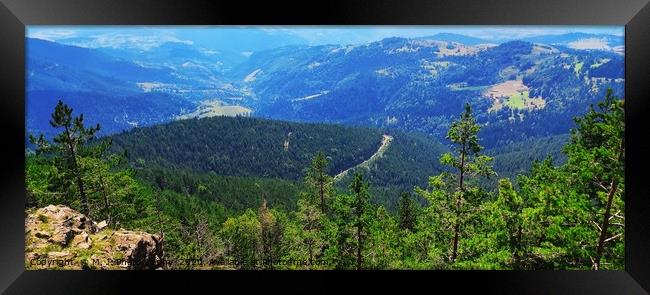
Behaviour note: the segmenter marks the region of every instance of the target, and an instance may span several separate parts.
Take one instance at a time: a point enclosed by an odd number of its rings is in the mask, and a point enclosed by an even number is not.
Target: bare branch
[[[620,233],[616,235],[605,240],[604,242],[608,242],[617,238],[623,235],[621,234],[623,233]]]
[[[592,221],[593,225],[595,225],[599,231],[602,231],[602,229],[597,223],[592,220],[591,223]]]
[[[610,190],[609,189],[603,185],[600,181],[595,181],[595,184],[599,186],[601,188],[606,191]]]

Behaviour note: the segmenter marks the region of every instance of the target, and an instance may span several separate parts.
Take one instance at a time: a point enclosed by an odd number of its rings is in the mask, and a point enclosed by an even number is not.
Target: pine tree
[[[465,109],[460,118],[452,123],[448,133],[447,137],[454,145],[455,156],[451,153],[446,153],[441,156],[440,161],[443,164],[452,167],[456,171],[454,175],[444,173],[440,175],[440,181],[446,177],[454,177],[457,184],[454,189],[448,200],[454,203],[451,205],[453,223],[452,228],[453,235],[451,243],[451,253],[448,259],[453,263],[458,255],[458,249],[461,236],[462,224],[466,214],[466,208],[464,208],[470,194],[476,194],[479,190],[469,187],[467,183],[468,178],[474,176],[489,176],[494,174],[491,166],[492,158],[481,154],[480,153],[483,148],[479,143],[478,133],[480,128],[472,114],[470,105],[466,104]]]
[[[587,114],[575,119],[577,128],[572,131],[571,141],[565,148],[568,158],[567,166],[574,178],[584,185],[583,189],[600,207],[592,222],[596,225],[598,235],[592,260],[592,268],[597,270],[602,268],[602,258],[607,254],[606,246],[615,243],[617,239],[622,241],[624,233],[624,204],[623,200],[624,188],[624,173],[625,153],[624,132],[625,128],[624,111],[624,100],[620,100],[613,95],[610,88],[606,94],[604,101],[598,103],[598,110],[591,106]]]
[[[317,206],[308,201],[306,198],[299,198],[297,205],[296,218],[301,230],[299,230],[301,243],[300,247],[305,247],[307,252],[307,257],[310,269],[313,265],[316,258],[321,254],[324,243],[321,230],[322,230],[326,221],[324,216]]]
[[[584,246],[575,245],[589,245],[593,225],[589,224],[589,210],[592,206],[587,198],[577,187],[577,183],[572,180],[565,165],[557,167],[553,165],[552,157],[548,157],[542,161],[534,161],[528,175],[519,175],[518,180],[519,194],[523,201],[522,217],[524,223],[522,237],[522,242],[524,249],[531,249],[521,261],[522,267],[538,269],[557,269],[570,268],[584,265],[583,261],[587,253]]]
[[[499,181],[498,194],[496,202],[499,216],[500,215],[505,225],[507,244],[512,255],[513,263],[515,269],[520,268],[520,262],[523,250],[522,234],[523,228],[523,218],[522,214],[523,206],[523,200],[515,190],[510,180],[504,178]]]
[[[264,198],[258,212],[258,216],[261,229],[261,256],[263,264],[268,268],[273,269],[275,261],[277,260],[281,245],[282,237],[282,230],[280,224],[277,219],[268,208],[266,199]]]
[[[30,141],[38,146],[38,153],[53,153],[62,158],[62,163],[66,170],[69,171],[76,185],[81,203],[82,212],[90,217],[90,208],[85,184],[83,180],[83,172],[79,163],[81,150],[88,141],[94,138],[100,127],[98,123],[95,127],[85,128],[84,123],[83,113],[76,117],[72,116],[73,109],[68,106],[59,99],[51,118],[50,125],[55,128],[63,128],[62,132],[55,136],[53,140],[55,144],[51,146],[41,133],[38,139],[30,135]]]
[[[368,215],[372,217],[369,221],[368,230],[370,237],[366,238],[367,250],[366,258],[364,262],[366,268],[379,269],[388,269],[395,268],[396,264],[400,263],[400,241],[399,236],[400,234],[398,221],[382,206],[379,206]]]
[[[411,196],[408,192],[403,192],[401,195],[398,206],[399,222],[400,229],[406,230],[413,231],[415,227],[416,217],[416,205]]]
[[[260,239],[261,235],[261,226],[257,214],[252,210],[248,208],[242,215],[234,217],[229,217],[223,224],[221,231],[221,235],[224,240],[227,254],[231,254],[240,268],[248,269],[256,267],[261,252],[262,242]]]
[[[308,170],[307,177],[306,179],[309,185],[313,187],[320,201],[320,206],[321,212],[326,213],[327,207],[327,200],[331,194],[330,191],[332,184],[332,177],[327,174],[327,168],[328,164],[327,160],[325,156],[322,152],[318,152],[314,157]]]
[[[368,191],[368,183],[363,178],[362,174],[357,172],[354,177],[353,181],[350,185],[350,189],[354,197],[353,211],[354,215],[354,225],[356,229],[356,236],[357,240],[356,249],[356,266],[357,270],[362,269],[363,259],[362,253],[364,248],[364,238],[367,234],[365,226],[366,226],[368,219],[366,215],[368,214],[370,207],[369,201],[370,197]]]
[[[325,224],[324,232],[328,246],[324,252],[324,258],[335,262],[334,268],[338,269],[354,269],[356,261],[356,252],[358,241],[355,237],[356,227],[356,216],[353,208],[356,200],[355,196],[348,194],[337,194],[332,203],[331,209],[332,217],[331,222]]]

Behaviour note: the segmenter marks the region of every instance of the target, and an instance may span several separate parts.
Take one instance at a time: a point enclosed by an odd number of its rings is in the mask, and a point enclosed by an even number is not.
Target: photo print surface
[[[625,269],[624,26],[28,26],[26,32],[26,156],[25,268],[56,270],[81,269],[109,270],[160,269],[225,270],[256,269],[296,270],[371,269],[586,270]]]

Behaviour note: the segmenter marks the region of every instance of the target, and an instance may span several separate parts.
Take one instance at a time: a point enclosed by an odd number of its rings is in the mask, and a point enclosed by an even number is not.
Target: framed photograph
[[[3,131],[2,232],[0,285],[6,294],[135,293],[138,287],[149,293],[176,285],[182,288],[291,288],[296,283],[335,289],[345,282],[366,290],[395,286],[403,292],[424,281],[433,292],[441,288],[497,294],[648,294],[650,273],[647,167],[650,163],[647,129],[650,57],[650,6],[646,0],[621,1],[398,1],[298,3],[241,3],[230,1],[2,1],[0,8]]]

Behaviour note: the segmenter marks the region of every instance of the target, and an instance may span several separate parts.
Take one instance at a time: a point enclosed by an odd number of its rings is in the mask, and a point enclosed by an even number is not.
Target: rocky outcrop
[[[26,244],[25,261],[27,269],[155,269],[161,266],[162,250],[162,242],[159,236],[144,232],[106,229],[106,222],[96,223],[84,215],[68,207],[59,205],[52,205],[34,210],[28,210],[25,222],[25,238]]]

